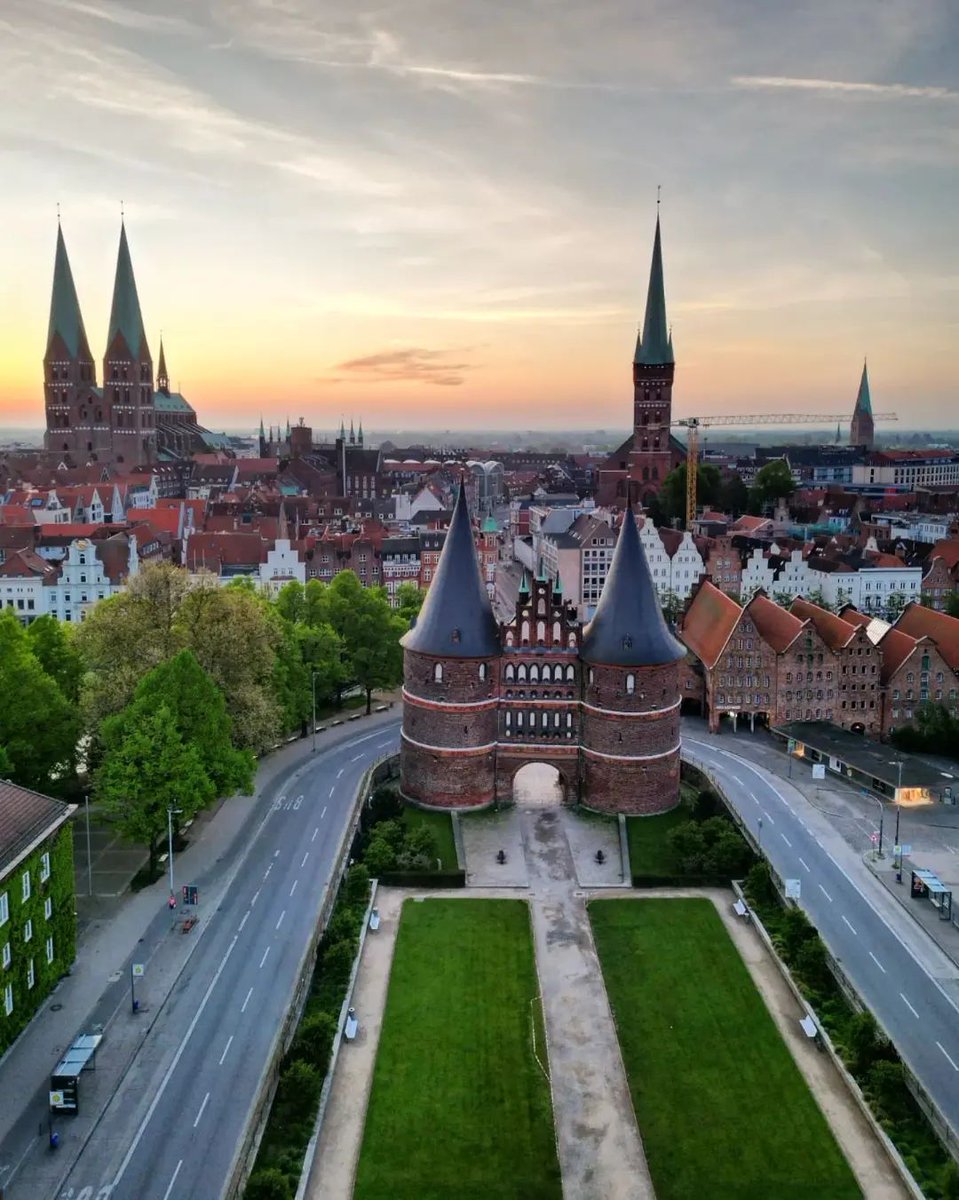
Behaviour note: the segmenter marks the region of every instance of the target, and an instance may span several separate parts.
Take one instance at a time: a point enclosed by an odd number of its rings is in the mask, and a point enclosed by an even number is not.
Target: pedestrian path
[[[654,1194],[630,1097],[618,1041],[587,914],[585,893],[578,888],[573,860],[560,809],[522,810],[521,817],[524,849],[530,885],[531,914],[547,1041],[555,1124],[564,1195],[569,1200],[652,1200]]]

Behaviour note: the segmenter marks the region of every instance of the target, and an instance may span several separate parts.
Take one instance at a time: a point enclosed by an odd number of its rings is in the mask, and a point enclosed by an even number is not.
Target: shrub
[[[305,1112],[311,1113],[307,1120],[312,1121],[312,1113],[319,1098],[323,1082],[323,1077],[314,1065],[300,1059],[295,1059],[281,1072],[277,1094],[277,1101],[283,1110],[299,1114]]]
[[[337,1021],[326,1012],[316,1012],[305,1019],[299,1027],[291,1049],[291,1059],[298,1059],[307,1062],[324,1075],[329,1065],[332,1043],[337,1031]]]
[[[334,979],[345,981],[349,978],[356,952],[356,941],[343,939],[331,944],[324,953],[322,963],[322,972]]]
[[[366,905],[370,892],[370,876],[367,867],[361,863],[355,863],[348,871],[343,887],[343,895],[346,902],[352,906]]]
[[[813,932],[802,943],[796,954],[794,963],[796,972],[809,988],[816,992],[828,990],[833,983],[833,978],[829,969],[826,948],[819,935]]]
[[[869,1011],[863,1011],[856,1014],[849,1023],[846,1032],[845,1043],[850,1062],[856,1075],[865,1074],[876,1060],[879,1052],[878,1029],[875,1019]]]
[[[293,1200],[294,1191],[286,1175],[281,1171],[275,1168],[266,1168],[255,1172],[247,1182],[244,1192],[244,1200]]]
[[[688,806],[693,819],[698,822],[706,821],[717,816],[722,816],[725,812],[725,807],[715,792],[707,787],[697,792],[694,798],[690,801]]]
[[[767,864],[764,859],[752,865],[746,877],[745,889],[751,902],[758,906],[779,904],[779,896],[773,881]]]
[[[783,914],[777,938],[784,959],[789,966],[795,962],[804,943],[816,933],[802,911],[795,907],[789,907]]]
[[[901,1063],[885,1060],[876,1061],[870,1067],[865,1080],[867,1090],[874,1098],[881,1112],[893,1121],[898,1121],[908,1116],[911,1108],[910,1100]],[[905,1148],[900,1143],[900,1152]]]
[[[396,852],[392,845],[384,838],[380,836],[380,826],[376,831],[369,844],[364,855],[364,861],[371,876],[378,877],[396,866]]]
[[[704,862],[707,851],[707,844],[703,826],[693,821],[687,821],[669,832],[667,836],[667,842],[683,872],[690,874],[702,874],[704,870]]]
[[[940,1181],[940,1187],[943,1200],[959,1200],[959,1166],[954,1162],[948,1162],[942,1174]]]

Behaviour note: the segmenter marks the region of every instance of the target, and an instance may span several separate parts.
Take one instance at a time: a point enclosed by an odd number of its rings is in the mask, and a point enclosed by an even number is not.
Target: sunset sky
[[[668,306],[677,358],[674,413],[851,411],[865,353],[876,410],[896,410],[909,426],[959,425],[959,9],[953,0],[394,0],[374,7],[320,0],[2,0],[0,25],[0,425],[42,426],[42,374],[58,205],[91,346],[99,361],[104,348],[122,201],[144,317],[155,356],[162,328],[171,373],[208,427],[238,429],[301,415],[320,432],[356,415],[368,427],[626,427],[631,420],[629,363],[643,307],[659,183]]]

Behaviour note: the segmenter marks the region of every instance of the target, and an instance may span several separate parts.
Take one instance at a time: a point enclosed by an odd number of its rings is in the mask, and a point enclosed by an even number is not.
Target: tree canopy
[[[687,471],[686,462],[668,473],[663,483],[658,498],[658,513],[653,512],[654,520],[659,523],[685,518]],[[722,485],[719,469],[713,465],[700,463],[697,467],[697,503],[701,506],[713,506],[719,502]]]
[[[780,499],[788,499],[797,488],[788,464],[784,459],[777,459],[767,463],[757,472],[750,494],[751,505],[759,511]]]
[[[407,621],[391,609],[383,588],[364,588],[353,573],[345,571],[335,576],[328,590],[330,620],[333,628],[343,642],[350,675],[366,692],[368,712],[371,706],[371,696],[374,689],[394,686],[402,680],[402,651],[398,640],[409,626]]]

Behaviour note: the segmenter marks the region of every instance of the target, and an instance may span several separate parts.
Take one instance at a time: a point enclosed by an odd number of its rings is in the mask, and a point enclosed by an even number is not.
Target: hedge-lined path
[[[798,1022],[804,1011],[789,989],[779,969],[766,950],[755,929],[732,912],[733,893],[717,888],[665,888],[598,892],[594,898],[610,899],[623,898],[640,902],[647,898],[708,898],[713,902],[754,983],[842,1150],[865,1196],[872,1200],[907,1200],[909,1193],[893,1171],[889,1161],[827,1054],[817,1049],[801,1031]]]

